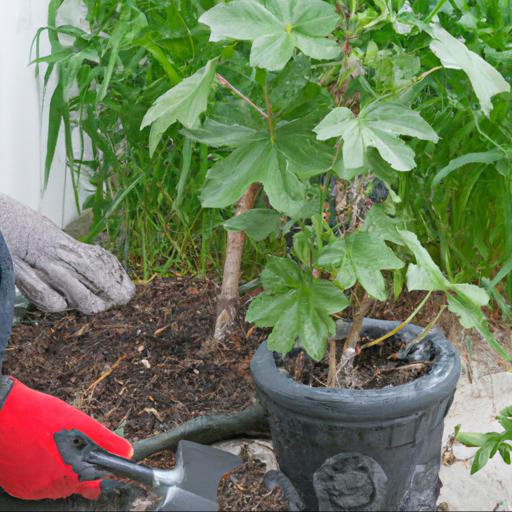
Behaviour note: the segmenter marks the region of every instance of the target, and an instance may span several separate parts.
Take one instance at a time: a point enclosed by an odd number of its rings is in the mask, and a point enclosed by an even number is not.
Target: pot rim
[[[409,415],[431,407],[452,394],[460,374],[460,358],[455,348],[439,330],[435,329],[426,336],[434,343],[436,358],[429,373],[411,382],[396,386],[377,389],[358,390],[333,388],[316,388],[298,383],[278,370],[272,353],[264,341],[257,350],[251,362],[251,370],[257,389],[272,401],[292,412],[320,417],[326,419],[342,419],[346,422],[352,422],[373,420],[380,421]],[[400,322],[370,319],[364,319],[362,328],[362,332],[370,330],[380,330],[386,332],[398,326]],[[400,333],[406,339],[413,339],[424,330],[420,327],[409,324]]]

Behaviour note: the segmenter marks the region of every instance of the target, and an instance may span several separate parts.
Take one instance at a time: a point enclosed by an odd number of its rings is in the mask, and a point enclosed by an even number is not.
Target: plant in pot
[[[288,254],[270,257],[260,279],[264,291],[251,302],[246,320],[273,330],[250,364],[258,393],[267,409],[279,466],[299,492],[307,509],[338,510],[434,510],[439,490],[438,476],[443,419],[449,409],[461,367],[454,347],[431,324],[424,329],[409,324],[426,297],[403,323],[364,319],[374,302],[388,300],[387,278],[392,277],[395,296],[400,293],[406,281],[408,291],[439,292],[445,296],[446,306],[466,328],[475,328],[507,361],[512,359],[491,334],[481,309],[490,300],[482,288],[447,278],[397,211],[396,174],[413,170],[416,158],[429,158],[438,140],[434,124],[451,122],[428,110],[429,101],[442,89],[448,100],[456,101],[449,88],[470,80],[484,115],[490,115],[493,96],[510,88],[498,72],[442,27],[442,4],[391,2],[328,2],[320,0],[236,0],[218,3],[198,19],[210,29],[212,45],[218,48],[218,57],[160,97],[146,115],[142,127],[151,125],[150,144],[153,151],[169,126],[179,121],[186,137],[215,149],[202,193],[203,207],[226,208],[238,203],[235,216],[225,223],[226,229],[258,239],[280,233],[287,238]],[[224,280],[238,274],[242,237],[233,246],[239,257],[226,257]],[[337,316],[352,303],[352,323],[336,323]],[[214,82],[223,86],[215,89],[215,101],[208,102]],[[465,75],[444,68],[463,70]]]

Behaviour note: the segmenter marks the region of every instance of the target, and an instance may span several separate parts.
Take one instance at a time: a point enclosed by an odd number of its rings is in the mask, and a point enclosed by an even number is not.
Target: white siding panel
[[[43,181],[45,150],[46,145],[48,104],[51,92],[50,86],[43,110],[40,84],[35,77],[35,67],[29,65],[29,56],[32,40],[38,28],[46,25],[48,0],[0,0],[2,7],[2,28],[0,35],[0,190],[5,193],[46,215],[61,227],[74,218],[76,214],[70,180],[66,176],[65,157],[62,136],[57,149],[47,190],[43,193]],[[42,38],[41,54],[48,54],[49,46],[46,36]]]

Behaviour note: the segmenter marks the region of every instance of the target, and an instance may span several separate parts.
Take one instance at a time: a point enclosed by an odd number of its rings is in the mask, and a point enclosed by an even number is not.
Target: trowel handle
[[[65,463],[71,465],[74,471],[82,481],[95,480],[102,477],[102,473],[107,472],[120,477],[124,477],[141,483],[146,485],[153,486],[155,482],[155,475],[152,469],[111,453],[103,449],[91,439],[77,429],[69,430],[64,430],[54,434],[54,438],[59,451]]]
[[[149,486],[153,486],[155,482],[154,473],[153,469],[147,467],[117,456],[93,450],[87,455],[87,461],[99,469],[110,473],[116,476],[130,479]]]

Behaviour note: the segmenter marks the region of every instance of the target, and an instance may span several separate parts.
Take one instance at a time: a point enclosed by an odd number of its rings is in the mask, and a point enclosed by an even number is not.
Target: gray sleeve
[[[11,331],[13,318],[15,295],[14,272],[11,257],[3,236],[0,231],[0,372],[4,354]]]

